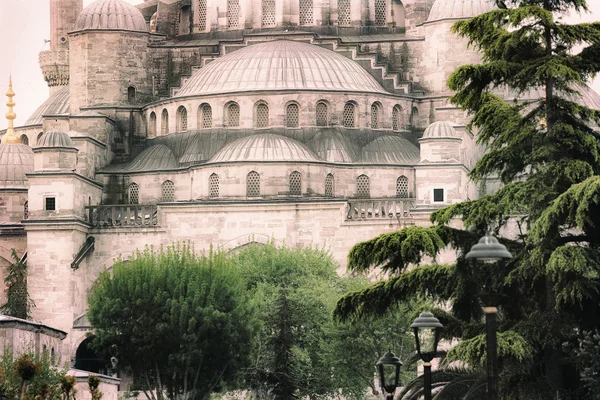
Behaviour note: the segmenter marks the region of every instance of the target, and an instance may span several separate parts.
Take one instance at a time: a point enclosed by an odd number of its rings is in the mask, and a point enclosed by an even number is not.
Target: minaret
[[[16,144],[21,143],[19,139],[16,135],[14,129],[14,119],[16,118],[16,114],[13,109],[15,105],[13,98],[15,94],[12,87],[12,77],[10,77],[8,90],[6,93],[8,100],[6,104],[8,108],[8,110],[6,114],[6,118],[8,122],[8,127],[5,134],[2,136],[1,141],[2,144]]]
[[[50,0],[50,50],[45,50],[39,53],[39,61],[44,77],[50,88],[51,93],[58,88],[68,85],[69,81],[69,45],[67,33],[73,29],[77,18],[83,7],[83,0]]]

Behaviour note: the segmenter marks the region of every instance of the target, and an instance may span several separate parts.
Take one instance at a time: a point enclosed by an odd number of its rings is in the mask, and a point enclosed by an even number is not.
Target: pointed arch
[[[161,119],[161,135],[165,135],[169,133],[169,118],[167,109],[166,108],[162,110]]]
[[[156,114],[153,110],[150,114],[148,125],[148,136],[151,138],[156,137],[157,129],[157,121]]]
[[[179,106],[176,113],[176,131],[179,132],[186,132],[188,129],[188,124],[187,109],[183,106]]]

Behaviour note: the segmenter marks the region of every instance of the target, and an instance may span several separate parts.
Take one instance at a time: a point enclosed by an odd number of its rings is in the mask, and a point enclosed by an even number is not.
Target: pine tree
[[[0,307],[0,312],[6,315],[23,319],[29,319],[31,316],[31,308],[36,306],[29,295],[27,284],[27,266],[25,261],[24,263],[13,248],[10,253],[14,261],[8,267],[7,276],[3,279],[7,287],[7,302]]]
[[[495,193],[448,207],[433,214],[431,228],[412,227],[356,245],[349,254],[349,269],[358,272],[380,267],[392,277],[363,291],[348,294],[337,303],[336,316],[343,319],[387,312],[398,301],[420,295],[430,296],[445,306],[436,313],[446,327],[444,333],[448,339],[458,338],[462,341],[448,353],[448,359],[465,361],[474,369],[483,363],[485,352],[480,293],[493,289],[500,294],[499,350],[501,371],[501,398],[552,399],[584,398],[587,394],[578,376],[577,365],[571,354],[562,350],[564,344],[574,340],[577,332],[599,328],[600,322],[600,133],[600,111],[586,107],[581,100],[586,81],[600,70],[600,23],[564,25],[558,17],[567,11],[587,11],[585,0],[508,0],[507,7],[456,24],[453,31],[481,50],[483,64],[459,67],[449,80],[449,86],[455,93],[451,101],[473,115],[469,128],[479,128],[478,143],[486,148],[486,153],[469,174],[476,183],[490,177],[498,177],[504,186]],[[465,260],[464,255],[488,229],[498,235],[508,224],[515,224],[521,229],[518,237],[500,239],[513,254],[515,259],[503,264],[482,266]],[[424,256],[436,257],[445,246],[452,246],[459,254],[454,265],[423,265]],[[518,97],[540,92],[539,100],[508,102],[497,93],[507,91]],[[450,228],[449,222],[462,218],[465,230]],[[572,50],[579,44],[584,49],[577,53]],[[408,271],[409,264],[419,266]]]

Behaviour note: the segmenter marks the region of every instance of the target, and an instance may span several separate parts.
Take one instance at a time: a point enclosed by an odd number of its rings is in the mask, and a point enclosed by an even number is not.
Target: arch
[[[212,128],[213,123],[212,118],[212,108],[209,103],[204,103],[199,106],[198,113],[198,125],[199,129],[208,129]]]
[[[187,35],[191,33],[192,19],[192,14],[190,5],[186,5],[181,7],[179,12],[178,29],[178,35]]]
[[[202,32],[207,30],[207,13],[208,9],[207,4],[207,0],[197,0],[197,4],[198,24],[198,29],[201,33]]]
[[[264,102],[258,102],[255,106],[255,119],[254,124],[255,128],[264,128],[269,127],[269,109],[268,105]]]
[[[216,173],[212,173],[209,178],[209,197],[214,198],[220,197],[219,196],[219,177]]]
[[[27,136],[28,135],[22,134],[20,137],[20,143],[25,145],[29,145],[29,140]]]
[[[175,189],[174,184],[171,180],[167,180],[162,183],[161,190],[161,200],[164,202],[171,202],[175,201]]]
[[[92,343],[95,337],[93,335],[84,339],[78,347],[75,353],[75,364],[73,368],[94,373],[108,375],[108,362],[102,358],[100,354],[94,350]],[[55,351],[53,347],[51,351]]]
[[[246,193],[247,197],[260,197],[260,175],[256,171],[252,171],[247,174],[246,187]]]
[[[374,21],[376,26],[386,26],[387,18],[387,2],[390,0],[374,0],[374,9],[375,19]]]
[[[176,113],[176,131],[179,132],[185,132],[188,130],[188,126],[187,109],[183,106],[179,106]]]
[[[323,101],[318,101],[315,108],[315,113],[316,125],[319,126],[328,126],[329,124],[329,107],[327,102]]]
[[[397,178],[396,185],[396,197],[401,198],[408,198],[409,196],[409,192],[408,179],[406,176],[402,175],[401,176]]]
[[[225,105],[224,119],[224,126],[231,127],[240,127],[240,109],[239,105],[235,102],[230,102]]]
[[[136,183],[132,183],[128,186],[127,195],[127,203],[130,204],[139,204],[139,187]]]
[[[368,176],[364,174],[362,174],[357,177],[356,182],[356,197],[359,198],[370,198],[370,181]]]
[[[299,25],[313,25],[314,22],[313,17],[313,0],[299,0]]]
[[[40,132],[37,136],[36,141],[36,145],[39,145],[41,137],[43,136],[43,132]]]
[[[136,101],[136,88],[133,86],[129,86],[127,90],[128,99],[128,103],[131,104],[135,103]]]
[[[398,104],[393,107],[392,114],[392,130],[396,131],[400,130],[404,128],[404,124],[402,116],[402,107]]]
[[[299,127],[300,108],[298,104],[294,102],[290,103],[286,106],[286,118],[285,122],[286,127],[291,128],[295,128]]]
[[[391,7],[391,14],[393,25],[396,29],[397,32],[401,32],[405,31],[405,12],[403,4],[401,0],[392,0]]]
[[[24,211],[24,215],[23,219],[28,219],[29,214],[28,205],[28,201],[25,201],[23,207]]]
[[[411,127],[414,127],[419,114],[418,109],[418,108],[413,106],[411,110],[410,118],[409,123]]]
[[[334,193],[335,187],[334,189],[335,180],[333,174],[329,173],[328,173],[325,179],[325,188],[324,193],[325,197],[334,197]]]
[[[156,136],[157,132],[157,121],[156,114],[153,110],[150,114],[149,118],[148,129],[148,136],[151,138]]]
[[[276,9],[275,0],[262,0],[262,27],[275,26],[276,24],[276,20],[275,13]]]
[[[169,118],[167,109],[166,108],[162,110],[161,117],[161,135],[165,135],[169,133]]]
[[[240,28],[240,4],[239,0],[227,0],[227,20],[228,28]]]
[[[351,0],[338,0],[338,25],[343,26],[347,26],[351,25]]]
[[[295,196],[300,196],[302,193],[302,187],[301,176],[300,172],[296,171],[294,171],[290,174],[289,179],[289,194]]]
[[[382,125],[383,116],[381,103],[377,102],[373,102],[371,106],[371,128],[374,129],[381,129],[383,124]]]
[[[343,112],[342,121],[344,127],[349,127],[351,128],[356,127],[356,106],[354,102],[347,102],[344,106]]]

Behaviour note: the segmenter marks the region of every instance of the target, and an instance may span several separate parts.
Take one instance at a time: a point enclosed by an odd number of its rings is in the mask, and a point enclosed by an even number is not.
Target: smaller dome
[[[340,132],[331,128],[326,128],[317,133],[309,143],[309,145],[320,159],[330,162],[341,163],[352,163],[359,159],[359,152],[349,140]]]
[[[63,132],[57,131],[48,131],[41,136],[37,143],[37,148],[52,148],[56,147],[69,148],[73,148],[74,145],[69,135]]]
[[[18,144],[2,144],[0,147],[0,188],[7,189],[23,189],[28,188],[26,174],[34,172],[34,155],[32,150],[28,145]]]
[[[498,9],[494,0],[436,0],[430,11],[427,22],[430,22],[447,19],[468,19],[484,13]]]
[[[422,138],[445,138],[452,137],[456,138],[458,135],[451,122],[443,121],[436,121],[428,126],[425,130]]]
[[[382,136],[375,139],[369,143],[362,149],[361,163],[384,164],[388,164],[413,165],[419,163],[419,149],[413,144],[405,138],[398,136]]]
[[[132,162],[125,167],[125,170],[133,172],[144,171],[169,170],[178,168],[178,163],[173,153],[169,147],[161,144],[157,144],[150,147],[141,152]]]
[[[211,158],[209,162],[228,162],[271,161],[306,162],[314,162],[321,161],[303,144],[287,137],[273,134],[257,134],[239,139],[226,145]]]
[[[136,7],[121,0],[98,0],[83,9],[77,18],[73,31],[96,30],[116,30],[142,32],[148,32],[146,21],[142,14]]]

